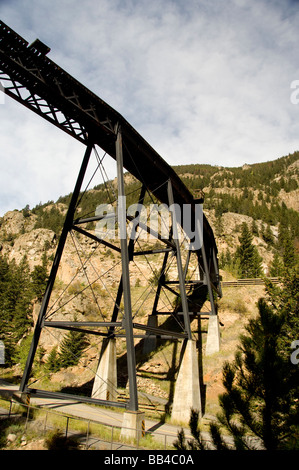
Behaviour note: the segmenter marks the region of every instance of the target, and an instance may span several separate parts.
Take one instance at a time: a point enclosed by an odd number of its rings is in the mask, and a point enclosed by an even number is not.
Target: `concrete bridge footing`
[[[208,330],[206,346],[205,351],[205,353],[207,356],[215,353],[220,351],[220,331],[219,320],[218,315],[211,315],[209,318]]]
[[[199,366],[198,355],[196,347],[196,341],[189,339],[183,345],[184,350],[182,359],[175,386],[175,391],[172,412],[172,420],[176,422],[182,422],[187,423],[189,422],[191,409],[197,410],[200,418],[202,415],[202,410],[199,375]]]
[[[94,381],[92,392],[92,398],[116,401],[117,399],[117,374],[116,351],[116,339],[110,339],[108,340],[104,340],[97,370]]]

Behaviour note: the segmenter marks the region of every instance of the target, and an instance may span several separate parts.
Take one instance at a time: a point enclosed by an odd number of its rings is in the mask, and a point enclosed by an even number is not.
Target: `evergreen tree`
[[[221,237],[222,236],[224,232],[224,228],[223,223],[221,216],[217,217],[216,216],[215,227],[215,234],[217,237]]]
[[[257,224],[255,220],[253,219],[251,227],[251,231],[253,235],[258,237],[259,236],[259,232]]]
[[[295,256],[295,249],[293,240],[290,236],[289,230],[284,237],[283,252],[283,261],[286,268],[292,268],[294,267],[296,263]]]
[[[46,364],[46,368],[51,372],[57,372],[60,368],[60,363],[57,350],[57,346],[55,346],[51,351],[47,359]]]
[[[229,249],[228,247],[225,252],[221,252],[219,260],[219,265],[220,269],[223,269],[229,272],[235,276],[239,276],[239,259],[234,255],[233,257]]]
[[[268,223],[265,232],[264,230],[262,237],[263,235],[263,240],[269,245],[273,245],[274,243],[274,237],[271,229],[269,224]]]
[[[250,320],[246,330],[248,334],[241,337],[241,345],[233,363],[224,365],[223,381],[226,391],[220,398],[220,404],[223,411],[219,418],[220,422],[230,431],[235,439],[235,445],[239,448],[253,448],[246,436],[248,432],[254,433],[260,439],[267,450],[275,450],[297,445],[299,411],[296,402],[299,396],[299,388],[298,371],[291,363],[288,356],[282,355],[280,342],[285,320],[285,313],[276,311],[267,304],[264,299],[260,299],[258,304],[259,310],[259,318]],[[239,417],[239,424],[236,424],[236,417]]]
[[[9,263],[5,257],[0,257],[0,339],[4,342],[5,348],[5,366],[12,366],[16,356],[16,347],[19,342],[27,332],[32,323],[32,293],[30,283],[29,265],[25,256],[18,266],[14,260]]]
[[[86,335],[81,332],[71,330],[63,339],[60,348],[59,359],[59,363],[61,367],[68,367],[72,366],[77,365],[82,355],[82,353],[86,346]]]
[[[13,334],[12,330],[11,319],[7,313],[7,294],[9,287],[11,278],[10,273],[8,260],[4,257],[0,255],[0,339],[3,343],[5,348],[5,366],[11,366],[13,361],[14,352],[15,346],[15,342],[13,338]]]
[[[173,446],[177,449],[186,451],[203,450],[210,450],[213,446],[215,450],[230,450],[232,447],[226,443],[222,437],[220,432],[219,425],[215,423],[211,423],[209,427],[211,439],[207,439],[203,438],[201,431],[199,428],[199,414],[195,409],[191,409],[189,424],[192,439],[189,439],[186,443],[186,439],[184,429],[181,429],[178,433],[178,439],[173,442]]]
[[[275,285],[270,280],[266,280],[265,283],[267,299],[274,310],[280,312],[284,315],[285,320],[282,331],[282,334],[279,340],[280,344],[280,348],[285,357],[288,357],[291,352],[291,344],[295,341],[299,339],[299,269],[297,265],[293,270],[286,270],[282,281],[282,285]]]
[[[285,219],[282,224],[282,222],[279,223],[278,229],[278,233],[277,248],[281,256],[283,256],[285,242],[288,236],[288,229],[286,225],[285,224]]]
[[[261,260],[256,247],[252,244],[253,238],[252,234],[250,231],[247,224],[245,222],[242,224],[241,235],[239,238],[240,244],[236,252],[236,256],[239,260],[240,264],[240,274],[241,278],[252,277],[257,277],[262,275]]]
[[[7,328],[7,318],[5,312],[6,297],[6,293],[8,288],[9,274],[9,264],[7,260],[7,259],[2,256],[0,256],[0,336],[1,334],[0,339],[3,339],[3,337]]]
[[[15,262],[10,263],[11,280],[7,294],[8,305],[7,306],[7,312],[12,320],[13,318],[13,323],[14,337],[17,343],[22,338],[32,323],[31,312],[32,314],[32,295],[30,283],[30,274],[28,262],[26,257],[26,255],[18,266]]]
[[[219,450],[226,450],[230,448],[221,435],[221,426],[228,430],[233,439],[235,450],[254,450],[262,447],[268,450],[299,450],[299,410],[298,406],[299,394],[299,376],[298,365],[293,365],[289,357],[282,348],[281,337],[285,335],[286,312],[277,310],[269,305],[263,298],[258,301],[259,317],[250,320],[246,328],[246,334],[240,337],[240,344],[233,362],[225,364],[223,370],[223,384],[226,390],[219,398],[221,413],[217,416],[218,422],[210,427],[210,435],[215,448]],[[194,441],[186,443],[184,432],[180,431],[178,439],[174,444],[177,449],[206,449],[203,439],[198,429],[198,415],[192,411],[190,422],[190,427]],[[292,289],[296,286],[292,283]]]
[[[281,258],[277,252],[275,252],[273,259],[270,265],[269,274],[272,277],[279,277],[283,275],[284,273],[284,267],[283,262]]]
[[[41,302],[46,286],[48,277],[47,268],[47,258],[45,253],[44,252],[42,259],[42,265],[35,266],[31,275],[31,286],[33,295],[36,296],[37,300]]]

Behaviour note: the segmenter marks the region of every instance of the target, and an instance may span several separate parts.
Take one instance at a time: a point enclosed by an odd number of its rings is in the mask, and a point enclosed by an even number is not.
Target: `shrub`
[[[45,441],[46,446],[48,450],[79,450],[79,442],[77,438],[75,437],[66,437],[61,431],[56,429],[57,430],[51,431]]]

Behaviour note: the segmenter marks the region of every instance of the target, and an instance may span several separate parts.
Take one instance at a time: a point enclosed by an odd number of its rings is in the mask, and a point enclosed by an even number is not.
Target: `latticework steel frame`
[[[187,286],[205,286],[210,300],[212,316],[217,314],[214,301],[214,292],[221,296],[221,291],[217,258],[217,248],[212,230],[204,214],[202,222],[202,242],[200,247],[195,250],[199,272],[199,278],[195,280],[186,279],[191,250],[188,255],[185,266],[183,266],[180,243],[173,233],[177,228],[178,222],[175,211],[171,212],[171,225],[168,239],[164,239],[158,232],[156,238],[164,243],[164,257],[157,285],[154,303],[151,314],[163,314],[156,311],[161,290],[165,288],[180,297],[180,312],[183,318],[183,331],[180,333],[133,322],[130,277],[130,263],[134,257],[147,253],[134,250],[134,238],[121,237],[119,247],[89,232],[81,226],[92,219],[83,220],[75,217],[75,212],[82,185],[93,149],[98,146],[116,161],[119,200],[125,197],[125,187],[124,170],[128,171],[142,184],[138,202],[142,203],[147,192],[153,194],[158,201],[169,206],[176,205],[181,208],[188,204],[191,209],[192,226],[186,226],[180,221],[181,227],[191,241],[198,223],[196,207],[204,201],[195,199],[174,171],[154,150],[123,117],[103,101],[48,58],[49,48],[37,40],[31,45],[1,21],[0,26],[0,81],[6,94],[85,145],[86,149],[81,167],[69,206],[36,325],[34,331],[34,335],[20,387],[21,392],[38,394],[43,396],[64,397],[64,394],[34,389],[28,386],[30,376],[41,333],[44,328],[56,328],[86,332],[101,335],[108,338],[116,335],[115,328],[122,327],[125,332],[128,366],[130,400],[125,404],[84,397],[74,397],[80,400],[101,404],[125,407],[133,411],[138,411],[138,400],[134,343],[134,330],[142,330],[148,335],[160,337],[182,339],[191,339],[190,316],[197,311],[193,308],[187,295]],[[67,238],[72,230],[116,251],[121,254],[121,279],[110,322],[93,322],[47,321],[46,315],[50,299]],[[166,282],[163,274],[170,255],[175,256],[177,267],[178,281]],[[127,223],[130,219],[124,206],[118,208],[118,225],[122,233],[127,233]],[[124,301],[124,314],[122,319],[118,319],[120,299]],[[145,230],[151,230],[139,221],[139,226]],[[178,312],[164,312],[164,314],[178,314]],[[101,328],[105,329],[106,333],[101,332]]]

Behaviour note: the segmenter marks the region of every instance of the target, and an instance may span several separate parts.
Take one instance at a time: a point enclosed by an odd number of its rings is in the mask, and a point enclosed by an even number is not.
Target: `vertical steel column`
[[[138,210],[135,213],[134,220],[136,221],[136,225],[132,227],[131,235],[130,238],[128,246],[129,260],[129,261],[133,260],[135,241],[136,241],[135,234],[136,231],[139,225],[140,216],[141,214],[140,210],[136,209]],[[140,195],[138,201],[138,207],[143,206],[144,200],[146,193],[146,188],[144,184],[143,184],[141,188]]]
[[[185,330],[188,336],[188,339],[192,339],[191,329],[190,324],[190,319],[186,291],[184,275],[181,258],[180,245],[178,237],[177,224],[177,219],[175,211],[173,194],[172,185],[170,180],[168,180],[168,193],[169,205],[174,207],[171,212],[172,222],[172,226],[174,242],[176,246],[176,253],[178,273],[180,290],[182,305],[183,314],[184,318]]]
[[[162,287],[163,282],[164,284],[165,275],[164,273],[166,268],[169,252],[164,253],[164,257],[161,270],[159,276],[157,289],[153,306],[152,311],[152,315],[155,314],[156,314],[159,300]],[[164,280],[162,281],[161,282],[161,277]]]
[[[219,297],[222,297],[222,292],[220,278],[219,267],[216,254],[215,252],[215,248],[213,246],[213,259],[214,267],[217,279],[217,288]]]
[[[119,309],[123,292],[123,290],[122,275],[119,282],[119,284],[115,302],[114,305],[113,314],[112,312],[111,322],[116,322],[117,320]],[[110,326],[109,330],[108,335],[113,335],[115,328],[114,326]]]
[[[189,265],[191,254],[191,249],[189,249],[187,254],[187,258],[186,263],[184,269],[184,278],[185,280],[188,272]]]
[[[111,322],[116,322],[119,310],[119,306],[122,298],[123,290],[122,278],[121,276],[120,280],[117,294],[112,315]],[[135,239],[133,239],[131,234],[131,237],[128,246],[129,262],[132,258],[133,260],[134,245]],[[143,204],[146,191],[146,189],[144,185],[143,185],[141,189],[141,191],[138,203]],[[114,328],[113,326],[109,328],[109,333],[108,331],[109,336],[113,334],[115,327]],[[135,213],[135,218],[136,220],[137,216]],[[140,214],[140,212],[138,217],[139,219]]]
[[[198,220],[197,219],[196,223],[198,234],[202,242],[201,247],[201,251],[203,262],[204,273],[206,277],[207,284],[210,301],[211,307],[211,311],[212,315],[217,315],[216,307],[214,302],[213,291],[210,279],[210,274],[207,259],[204,242],[203,234],[203,230],[201,226],[200,225],[200,221]]]
[[[118,192],[118,221],[120,233],[121,243],[122,280],[123,293],[124,299],[124,317],[123,322],[125,329],[127,352],[127,359],[129,383],[129,390],[130,394],[129,401],[129,411],[138,411],[138,399],[136,373],[136,364],[134,344],[132,314],[130,285],[129,262],[129,256],[127,240],[126,211],[126,200],[124,186],[123,163],[123,153],[121,129],[118,125],[115,130],[116,134],[116,152],[117,170]]]
[[[159,276],[157,289],[153,306],[152,311],[152,315],[156,314],[157,312],[158,302],[159,302],[162,286],[165,280],[165,270],[166,268],[169,255],[169,251],[167,251],[164,255],[164,257],[161,270]],[[172,227],[170,228],[169,237],[169,241],[171,241],[172,237]],[[162,277],[162,282],[161,280]]]
[[[68,233],[72,229],[74,214],[76,209],[76,205],[80,192],[83,181],[90,157],[93,146],[90,142],[86,149],[72,197],[70,203],[56,252],[46,288],[37,322],[35,327],[34,334],[24,371],[20,386],[20,391],[24,392],[30,376],[34,359],[44,320],[50,299],[59,266]]]

